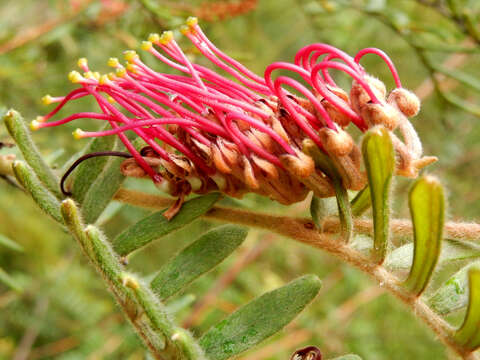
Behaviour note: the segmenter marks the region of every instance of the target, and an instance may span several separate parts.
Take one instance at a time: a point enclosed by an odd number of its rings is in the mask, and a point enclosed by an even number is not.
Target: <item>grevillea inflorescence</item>
[[[105,121],[111,125],[111,130],[88,132],[77,129],[74,133],[75,138],[84,138],[117,135],[130,153],[120,169],[127,176],[151,178],[160,188],[181,199],[191,192],[202,193],[216,190],[237,198],[251,191],[267,196],[283,204],[290,204],[303,200],[309,191],[320,197],[334,196],[332,179],[316,167],[313,159],[303,151],[306,141],[318,147],[329,159],[341,177],[345,189],[360,190],[366,185],[366,177],[361,168],[361,152],[346,129],[351,122],[363,132],[377,125],[385,126],[390,132],[397,156],[397,173],[409,177],[417,176],[419,169],[434,161],[434,157],[422,157],[422,145],[408,118],[418,114],[420,102],[413,93],[403,88],[393,63],[383,51],[373,48],[362,49],[354,58],[331,45],[316,43],[298,50],[293,63],[275,62],[267,66],[262,78],[218,49],[203,33],[195,18],[189,18],[181,30],[205,58],[228,75],[224,76],[204,66],[192,62],[176,42],[171,31],[150,35],[141,48],[183,75],[159,73],[146,65],[135,51],[125,51],[126,66],[113,57],[107,63],[116,70],[104,76],[90,70],[86,58],[77,62],[84,74],[72,70],[68,78],[80,87],[63,97],[44,96],[44,103],[58,103],[57,107],[47,115],[39,117],[30,124],[32,129],[56,126],[81,118]],[[376,54],[384,60],[394,77],[396,88],[388,94],[383,82],[367,74],[359,62],[365,54]],[[87,96],[94,97],[101,111],[77,113],[60,120],[49,121],[66,103]],[[339,87],[330,73],[331,69],[345,73],[354,80],[348,92]],[[147,144],[138,152],[124,133],[131,130]],[[273,77],[274,72],[280,69],[290,72],[303,81],[285,75]]]

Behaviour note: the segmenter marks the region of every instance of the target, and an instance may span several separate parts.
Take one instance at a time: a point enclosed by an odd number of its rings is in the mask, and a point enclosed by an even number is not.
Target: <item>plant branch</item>
[[[433,312],[423,300],[409,293],[405,288],[400,285],[400,281],[383,267],[376,264],[371,259],[340,241],[332,230],[340,230],[340,224],[337,218],[327,218],[325,228],[330,229],[328,233],[318,233],[310,219],[268,215],[244,210],[215,206],[204,216],[210,219],[224,222],[241,224],[261,228],[323,250],[369,275],[382,287],[391,293],[404,303],[433,330],[440,340],[453,350],[464,358],[475,359],[475,355],[466,351],[453,340],[453,328],[437,314]],[[115,196],[115,200],[122,201],[129,198],[131,204],[142,206],[144,199],[149,208],[163,208],[169,200],[163,197],[138,192],[125,189],[121,189]],[[405,220],[392,221],[392,229],[403,234],[411,234],[412,228],[411,223]],[[370,220],[356,219],[354,226],[357,231],[363,230],[369,233],[374,230]],[[480,234],[480,225],[470,224],[470,228],[477,231],[476,235]],[[158,199],[159,207],[155,206],[154,199]],[[457,234],[454,230],[453,234],[465,236],[465,233]],[[450,234],[454,229],[450,223]],[[463,224],[468,228],[468,224]]]

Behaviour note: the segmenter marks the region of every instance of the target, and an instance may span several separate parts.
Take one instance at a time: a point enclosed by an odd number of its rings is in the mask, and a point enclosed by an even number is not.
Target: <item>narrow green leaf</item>
[[[18,147],[22,153],[24,158],[28,164],[33,170],[40,181],[54,195],[58,198],[62,198],[63,197],[60,191],[58,179],[52,170],[44,160],[38,150],[35,144],[31,138],[30,133],[23,119],[19,113],[13,110],[9,110],[4,117],[5,124],[10,134],[15,141]]]
[[[331,212],[326,199],[322,198],[319,198],[314,195],[312,198],[310,205],[310,212],[311,216],[316,228],[322,231],[322,222],[327,216],[331,214]]]
[[[0,269],[0,282],[7,286],[13,290],[20,292],[22,291],[22,288],[20,284],[12,277],[1,268]]]
[[[446,281],[443,285],[438,288],[428,301],[428,305],[436,312],[442,315],[445,315],[465,307],[468,303],[468,273],[471,268],[476,267],[480,267],[480,261],[476,261],[466,266],[457,272]]]
[[[440,255],[438,262],[438,265],[478,258],[480,257],[480,246],[474,243],[448,239],[445,239],[442,244]],[[392,271],[402,271],[409,270],[413,264],[414,245],[413,243],[409,243],[396,249],[389,254],[386,259],[384,265]]]
[[[352,216],[356,217],[360,216],[371,207],[371,201],[370,190],[368,186],[368,184],[365,188],[358,192],[354,198],[351,202],[351,204]]]
[[[0,245],[8,248],[8,249],[20,252],[22,252],[24,251],[23,247],[14,241],[5,236],[1,234],[0,235]]]
[[[196,299],[196,295],[188,293],[178,298],[176,298],[172,301],[166,304],[166,312],[173,315],[178,313],[184,310],[189,309]]]
[[[143,219],[127,229],[118,236],[113,242],[114,249],[123,256],[139,248],[144,246],[152,241],[160,238],[190,223],[204,214],[209,210],[220,197],[220,193],[213,193],[195,198],[184,203],[181,209],[172,220],[168,220],[163,216],[164,210],[153,214]]]
[[[480,266],[470,268],[468,275],[469,283],[469,299],[467,312],[464,321],[462,325],[455,334],[455,338],[457,342],[466,348],[472,351],[480,347]]]
[[[99,175],[103,172],[106,165],[109,161],[110,157],[95,157],[81,163],[75,170],[74,176],[71,187],[72,196],[79,205],[83,204],[86,194]],[[117,138],[112,136],[107,136],[103,137],[99,137],[92,139],[85,149],[83,151],[84,154],[95,152],[109,151],[113,151],[115,147]]]
[[[15,161],[13,165],[13,169],[16,177],[19,182],[31,195],[42,210],[59,222],[63,222],[60,212],[60,203],[56,197],[44,187],[31,168],[23,161]]]
[[[420,295],[427,285],[439,258],[443,236],[445,209],[444,191],[440,183],[433,176],[424,176],[417,180],[410,191],[409,196],[409,204],[411,216],[413,224],[414,238],[414,252],[413,265],[405,284],[409,291],[416,295]]]
[[[374,234],[374,238],[373,257],[375,262],[381,264],[385,257],[387,251],[389,232],[390,199],[391,185],[393,176],[395,169],[395,157],[394,150],[390,136],[387,130],[382,127],[376,127],[366,133],[362,145],[362,151],[369,182],[369,186],[373,212]]]
[[[346,242],[350,241],[353,231],[353,220],[347,191],[343,185],[341,176],[338,172],[328,156],[319,150],[317,146],[312,142],[308,141],[304,141],[303,146],[304,151],[313,158],[316,167],[322,170],[332,181],[335,191],[339,216],[341,227],[341,233],[342,237]]]
[[[161,268],[156,277],[152,280],[151,285],[153,291],[163,300],[169,298],[203,274],[212,269],[216,266],[232,253],[236,248],[242,244],[249,230],[238,226],[230,225],[225,225],[209,231],[185,248],[176,256]]]
[[[433,65],[434,70],[450,77],[467,86],[471,87],[472,89],[480,92],[480,81],[475,77],[467,73],[461,71],[457,69],[450,69],[440,65]]]
[[[359,356],[354,354],[349,354],[345,355],[331,359],[332,360],[361,360],[363,359]]]
[[[279,331],[298,315],[314,298],[319,292],[321,285],[320,279],[313,275],[305,275],[282,287],[265,294],[242,307],[213,327],[200,339],[200,344],[210,360],[223,360],[234,356],[250,348]]]

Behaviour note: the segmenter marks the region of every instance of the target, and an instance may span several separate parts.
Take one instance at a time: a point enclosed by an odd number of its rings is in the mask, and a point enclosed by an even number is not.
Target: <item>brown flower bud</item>
[[[392,91],[388,97],[388,103],[395,103],[400,111],[408,117],[412,117],[418,114],[421,105],[418,97],[412,92],[406,89],[402,88],[397,88]]]
[[[344,127],[348,126],[351,120],[350,117],[341,112],[339,109],[325,99],[324,98],[321,102],[328,114],[333,122],[337,123],[339,126]]]
[[[367,103],[362,106],[361,111],[361,115],[370,127],[378,125],[382,125],[391,131],[395,130],[399,124],[399,116],[401,116],[395,108],[391,105],[387,103],[383,104]]]
[[[350,101],[353,109],[359,114],[361,110],[362,105],[366,104],[372,100],[366,91],[358,82],[354,80],[352,86],[350,93]],[[370,86],[373,92],[380,101],[384,100],[386,95],[386,89],[384,84],[380,80],[370,76],[366,76],[365,78],[367,82]]]
[[[285,168],[295,176],[299,178],[306,178],[312,174],[315,169],[315,165],[313,159],[307,155],[302,152],[298,151],[296,155],[288,155],[290,154],[281,155],[279,158]]]
[[[335,156],[344,156],[349,154],[353,148],[354,144],[352,137],[345,131],[341,129],[337,131],[327,128],[322,128],[319,132],[320,137],[325,148],[327,152]]]

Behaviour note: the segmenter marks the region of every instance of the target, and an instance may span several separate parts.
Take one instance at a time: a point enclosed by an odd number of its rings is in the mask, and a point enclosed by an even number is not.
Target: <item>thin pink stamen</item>
[[[387,54],[383,51],[379,49],[375,48],[366,48],[361,50],[355,55],[354,61],[358,64],[363,56],[367,54],[373,54],[377,55],[382,58],[387,65],[389,69],[392,74],[397,88],[401,88],[402,86],[400,78],[394,64]]]

